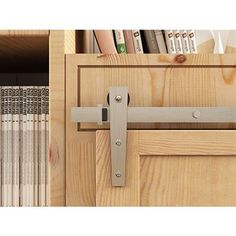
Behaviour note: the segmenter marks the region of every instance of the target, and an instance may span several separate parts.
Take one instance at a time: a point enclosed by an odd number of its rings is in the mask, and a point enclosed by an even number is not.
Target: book
[[[165,39],[167,47],[168,53],[171,54],[175,54],[176,52],[175,42],[174,38],[174,34],[173,30],[165,30]]]
[[[213,35],[215,43],[214,50],[214,54],[222,54],[224,53],[224,49],[223,42],[220,31],[218,30],[213,30],[212,33],[213,31]]]
[[[94,34],[96,38],[99,48],[101,52],[101,53],[106,54],[116,54],[117,52],[114,41],[112,30],[94,30]]]
[[[7,206],[8,202],[8,198],[7,200],[8,194],[7,183],[8,179],[7,172],[8,174],[7,163],[7,142],[8,136],[7,138],[8,132],[7,126],[8,120],[8,116],[7,118],[8,110],[8,87],[6,86],[7,87],[2,87],[1,91],[2,115],[2,136],[1,141],[2,151],[1,149],[2,157],[2,206]]]
[[[25,74],[23,77],[24,82],[20,82],[21,76],[17,77],[16,82],[6,77],[4,82],[0,79],[0,142],[0,205],[7,206],[35,206],[39,205],[39,197],[41,197],[43,207],[49,204],[49,199],[47,195],[49,193],[48,176],[48,156],[49,128],[48,124],[49,114],[49,92],[48,87],[43,86],[38,89],[37,86],[32,86],[29,84],[34,84],[40,76],[43,85],[49,76],[41,75]],[[41,94],[44,94],[43,105],[43,109],[40,109],[39,100],[41,104]],[[40,122],[39,109],[45,117],[41,120],[45,123]],[[43,164],[39,166],[39,154]],[[39,175],[42,180],[39,185]],[[42,134],[39,132],[42,127]],[[13,82],[11,87],[10,81]],[[40,169],[43,172],[39,173]],[[15,84],[21,84],[20,86]]]
[[[45,182],[46,166],[45,158],[46,148],[45,142],[46,136],[46,115],[45,111],[46,107],[45,94],[46,96],[45,86],[42,86],[41,93],[41,118],[40,137],[40,148],[39,167],[39,206],[45,206],[46,204],[46,197],[45,199],[46,193],[46,180]]]
[[[182,41],[181,38],[180,30],[174,30],[174,36],[176,51],[176,53],[183,53]]]
[[[42,164],[41,166],[42,160],[42,154],[43,156],[42,149],[42,143],[41,143],[43,139],[42,134],[42,92],[43,86],[39,86],[38,89],[38,206],[42,206],[42,199],[41,195],[42,189],[42,176],[41,178],[42,172]]]
[[[2,141],[1,143],[2,137],[1,138],[2,134],[2,104],[1,85],[0,88],[0,206],[2,206],[2,157],[3,155],[2,150],[3,146],[2,148]]]
[[[236,31],[234,30],[230,30],[228,33],[228,37],[224,40],[225,42],[225,53],[236,53]]]
[[[34,174],[34,184],[33,182],[34,188],[34,200],[33,204],[34,206],[38,206],[38,135],[39,137],[38,130],[38,125],[39,121],[38,116],[38,86],[34,86],[33,93],[33,105],[34,123],[34,158],[33,162]]]
[[[155,30],[145,30],[143,31],[145,40],[147,47],[148,54],[149,53],[160,53],[160,52],[157,42],[156,37],[154,31]]]
[[[115,40],[118,54],[119,53],[127,53],[127,51],[126,47],[125,40],[123,32],[123,30],[114,30]]]
[[[20,109],[20,125],[19,123],[20,129],[20,137],[19,144],[20,142],[19,153],[20,151],[19,160],[19,180],[20,188],[19,199],[20,197],[19,204],[21,206],[23,206],[23,173],[23,157],[24,159],[23,150],[23,117],[24,113],[23,112],[23,87],[19,87],[20,99],[20,105],[19,103]]]
[[[49,88],[47,85],[45,88],[45,115],[45,132],[46,134],[45,143],[46,141],[45,146],[46,151],[45,156],[45,170],[46,168],[45,175],[45,181],[46,189],[45,193],[46,197],[45,204],[47,206],[49,206],[49,195],[50,197],[49,190]]]
[[[160,53],[164,53],[163,54],[167,53],[166,45],[163,34],[162,30],[154,30],[155,35],[158,46]]]
[[[20,154],[19,149],[20,151],[19,142],[20,137],[19,134],[19,127],[20,129],[19,122],[20,122],[19,117],[19,87],[15,86],[14,86],[12,92],[12,115],[13,129],[13,144],[12,148],[13,154],[13,194],[12,205],[15,206],[19,206],[19,158]]]
[[[34,93],[33,95],[34,90],[34,86],[30,86],[30,96],[29,101],[30,99],[29,117],[30,118],[29,123],[29,132],[28,136],[30,141],[29,144],[30,144],[29,153],[29,206],[34,206]]]
[[[78,41],[77,48],[77,52],[80,53],[87,53],[91,54],[92,53],[100,53],[100,51],[95,37],[94,34],[93,30],[78,30],[77,32],[77,36],[79,43]]]
[[[31,86],[27,86],[26,102],[28,103],[26,104],[27,110],[27,124],[26,122],[27,128],[27,137],[26,135],[27,141],[27,149],[25,158],[26,160],[26,200],[26,206],[31,206],[31,178],[32,174],[31,167],[31,161],[32,155],[31,157],[32,149],[32,144],[31,125],[31,118],[32,120],[31,113],[31,91],[32,87]]]
[[[132,30],[124,30],[124,35],[127,51],[129,53],[135,53],[135,51],[133,39],[132,34]]]
[[[135,53],[140,53],[142,54],[144,52],[143,49],[141,35],[139,30],[132,30],[132,34],[133,40],[134,45]]]
[[[180,30],[181,39],[183,51],[183,53],[187,53],[186,54],[190,53],[189,43],[187,30]]]
[[[188,33],[189,45],[190,49],[190,53],[195,54],[197,53],[197,46],[196,42],[195,31],[193,30],[189,30],[187,31]]]
[[[7,113],[7,155],[7,206],[12,206],[13,186],[13,155],[12,148],[13,150],[12,135],[13,122],[12,117],[13,119],[12,110],[12,96],[13,90],[12,86],[10,86],[8,87],[8,91],[7,98],[8,96]]]
[[[102,53],[101,52],[98,45],[97,41],[93,33],[93,31],[91,31],[91,35],[93,44],[93,53],[98,54]]]
[[[196,30],[195,32],[196,36],[197,52],[201,54],[210,54],[214,52],[215,43],[213,35],[211,30]]]

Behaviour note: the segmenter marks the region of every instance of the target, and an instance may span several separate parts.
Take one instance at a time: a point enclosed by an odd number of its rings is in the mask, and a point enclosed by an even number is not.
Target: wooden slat
[[[202,156],[196,155],[194,156],[142,156],[140,160],[140,205],[144,206],[236,206],[236,156],[210,156],[212,155]]]
[[[142,155],[236,155],[236,132],[232,130],[225,131],[221,130],[216,131],[214,130],[209,130],[201,131],[203,130],[187,131],[180,131],[176,130],[170,131],[163,131],[141,131],[140,137],[139,154]]]
[[[50,155],[49,159],[50,163],[50,206],[66,206],[66,172],[65,145],[65,53],[71,53],[75,52],[75,32],[73,31],[65,33],[66,32],[58,30],[60,31],[51,31],[50,34],[50,99]]]
[[[96,203],[95,168],[96,164],[95,155],[95,132],[77,132],[77,124],[71,122],[71,107],[76,106],[79,97],[78,88],[79,85],[77,77],[77,66],[73,59],[67,58],[66,63],[66,206],[94,206]]]
[[[141,55],[135,54],[114,54],[110,55],[96,54],[90,55],[92,54],[77,54],[75,55],[67,55],[67,57],[72,57],[76,61],[79,66],[129,66],[141,66],[139,67],[153,66],[157,67],[158,66],[191,66],[195,67],[202,66],[236,66],[236,54],[188,54],[184,55],[185,59],[183,60],[179,55],[159,54],[145,54]]]
[[[67,143],[66,147],[67,151],[66,168],[66,206],[95,206],[96,202],[96,172],[95,165],[96,161],[95,148],[96,141],[95,140],[95,132],[78,132],[78,133],[69,137],[67,135]],[[76,138],[77,142],[73,142]]]
[[[49,30],[0,30],[0,36],[10,36],[12,37],[17,36],[49,36]]]

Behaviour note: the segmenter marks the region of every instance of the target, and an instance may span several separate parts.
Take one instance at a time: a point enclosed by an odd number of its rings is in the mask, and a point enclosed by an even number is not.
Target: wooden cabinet
[[[234,123],[208,124],[174,123],[128,124],[128,130],[126,176],[127,183],[125,187],[111,187],[111,178],[110,147],[108,125],[100,127],[95,124],[87,123],[77,124],[71,122],[71,108],[78,106],[96,106],[100,104],[107,106],[107,96],[110,86],[128,86],[130,98],[130,106],[169,107],[209,107],[236,106],[236,58],[234,54],[224,55],[108,55],[66,55],[66,206],[167,206],[236,205],[236,175],[234,170],[236,166],[235,146],[236,136]]]
[[[0,61],[1,65],[0,69],[0,73],[45,73],[49,74],[50,104],[50,120],[49,129],[50,149],[48,157],[49,166],[49,179],[50,189],[48,195],[50,206],[65,206],[66,202],[65,197],[65,142],[65,62],[65,53],[76,53],[76,30],[0,30]]]

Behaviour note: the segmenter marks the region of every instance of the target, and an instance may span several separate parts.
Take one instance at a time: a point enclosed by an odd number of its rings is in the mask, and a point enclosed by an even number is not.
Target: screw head
[[[116,177],[119,178],[121,177],[121,175],[120,171],[117,171],[115,174]]]
[[[117,95],[115,98],[116,103],[117,102],[121,102],[122,100],[122,96],[121,95]]]
[[[117,146],[121,146],[121,140],[119,139],[117,139],[115,143]]]
[[[198,111],[195,111],[192,113],[192,117],[196,119],[200,118],[200,111],[196,110]]]

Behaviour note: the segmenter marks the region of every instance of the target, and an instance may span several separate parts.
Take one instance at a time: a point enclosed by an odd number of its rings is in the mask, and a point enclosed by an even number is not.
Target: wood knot
[[[184,63],[186,60],[187,59],[185,55],[184,54],[180,54],[175,57],[175,61],[178,63]]]

